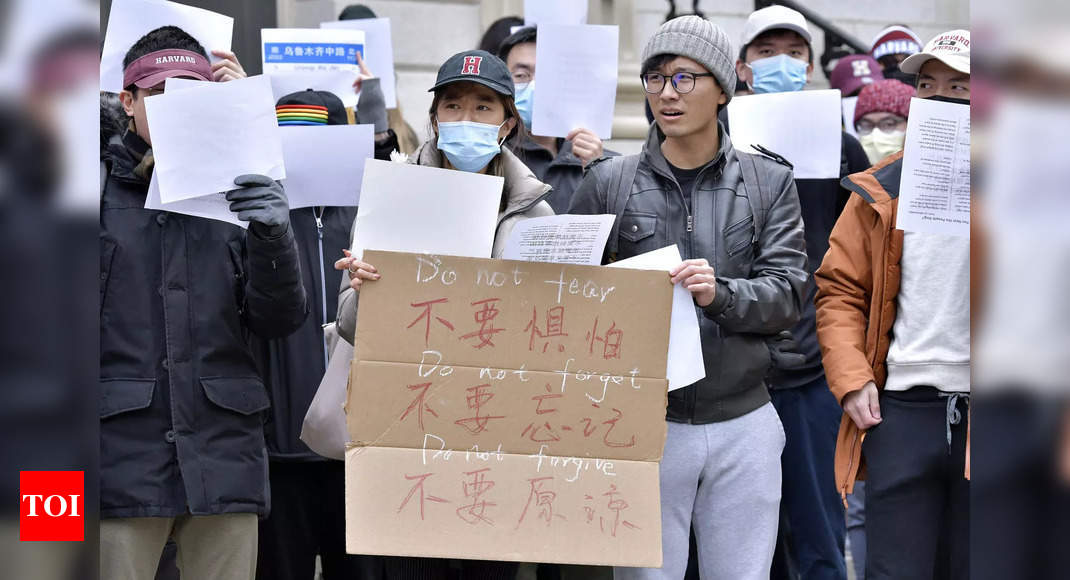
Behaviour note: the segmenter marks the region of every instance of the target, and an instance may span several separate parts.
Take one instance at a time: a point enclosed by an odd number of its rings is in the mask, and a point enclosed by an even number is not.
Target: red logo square
[[[84,541],[84,471],[20,471],[20,541]]]
[[[480,70],[482,58],[481,56],[465,56],[463,60],[461,74],[469,74],[478,75],[480,74]]]

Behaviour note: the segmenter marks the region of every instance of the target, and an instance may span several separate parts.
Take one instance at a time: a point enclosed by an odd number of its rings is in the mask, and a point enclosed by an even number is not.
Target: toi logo
[[[84,541],[84,471],[20,471],[20,541]]]

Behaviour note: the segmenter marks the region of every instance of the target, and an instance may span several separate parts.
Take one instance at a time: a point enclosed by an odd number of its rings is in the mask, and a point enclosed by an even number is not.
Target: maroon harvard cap
[[[168,49],[150,53],[137,59],[124,69],[123,87],[135,86],[144,89],[154,87],[166,79],[172,77],[185,77],[205,81],[212,81],[211,67],[208,60],[202,55],[191,51],[180,49]]]
[[[851,96],[855,94],[865,86],[884,79],[880,65],[871,56],[855,54],[840,59],[830,75],[830,88],[839,89],[844,97]]]

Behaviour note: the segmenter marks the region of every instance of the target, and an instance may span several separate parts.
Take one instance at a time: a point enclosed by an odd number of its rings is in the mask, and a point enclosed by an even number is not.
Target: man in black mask
[[[836,480],[842,494],[849,493],[861,469],[866,475],[867,579],[940,577],[969,578],[970,495],[968,450],[970,377],[970,251],[969,238],[898,230],[895,225],[903,161],[901,153],[889,157],[868,170],[845,177],[843,185],[854,192],[831,234],[829,249],[817,273],[817,324],[826,375],[831,389],[844,410],[836,453]],[[970,103],[970,32],[955,29],[936,36],[923,50],[900,63],[902,71],[918,75],[917,97],[966,104]]]

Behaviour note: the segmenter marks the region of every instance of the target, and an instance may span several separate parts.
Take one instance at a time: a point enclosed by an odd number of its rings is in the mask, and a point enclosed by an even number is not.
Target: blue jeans
[[[782,497],[782,512],[787,520],[780,523],[787,528],[788,552],[801,579],[807,580],[818,579],[845,580],[847,576],[844,552],[846,529],[845,511],[835,483],[834,460],[837,435],[842,412],[823,376],[802,387],[771,391],[772,402],[781,418],[786,435],[786,445],[781,459],[783,476]]]

